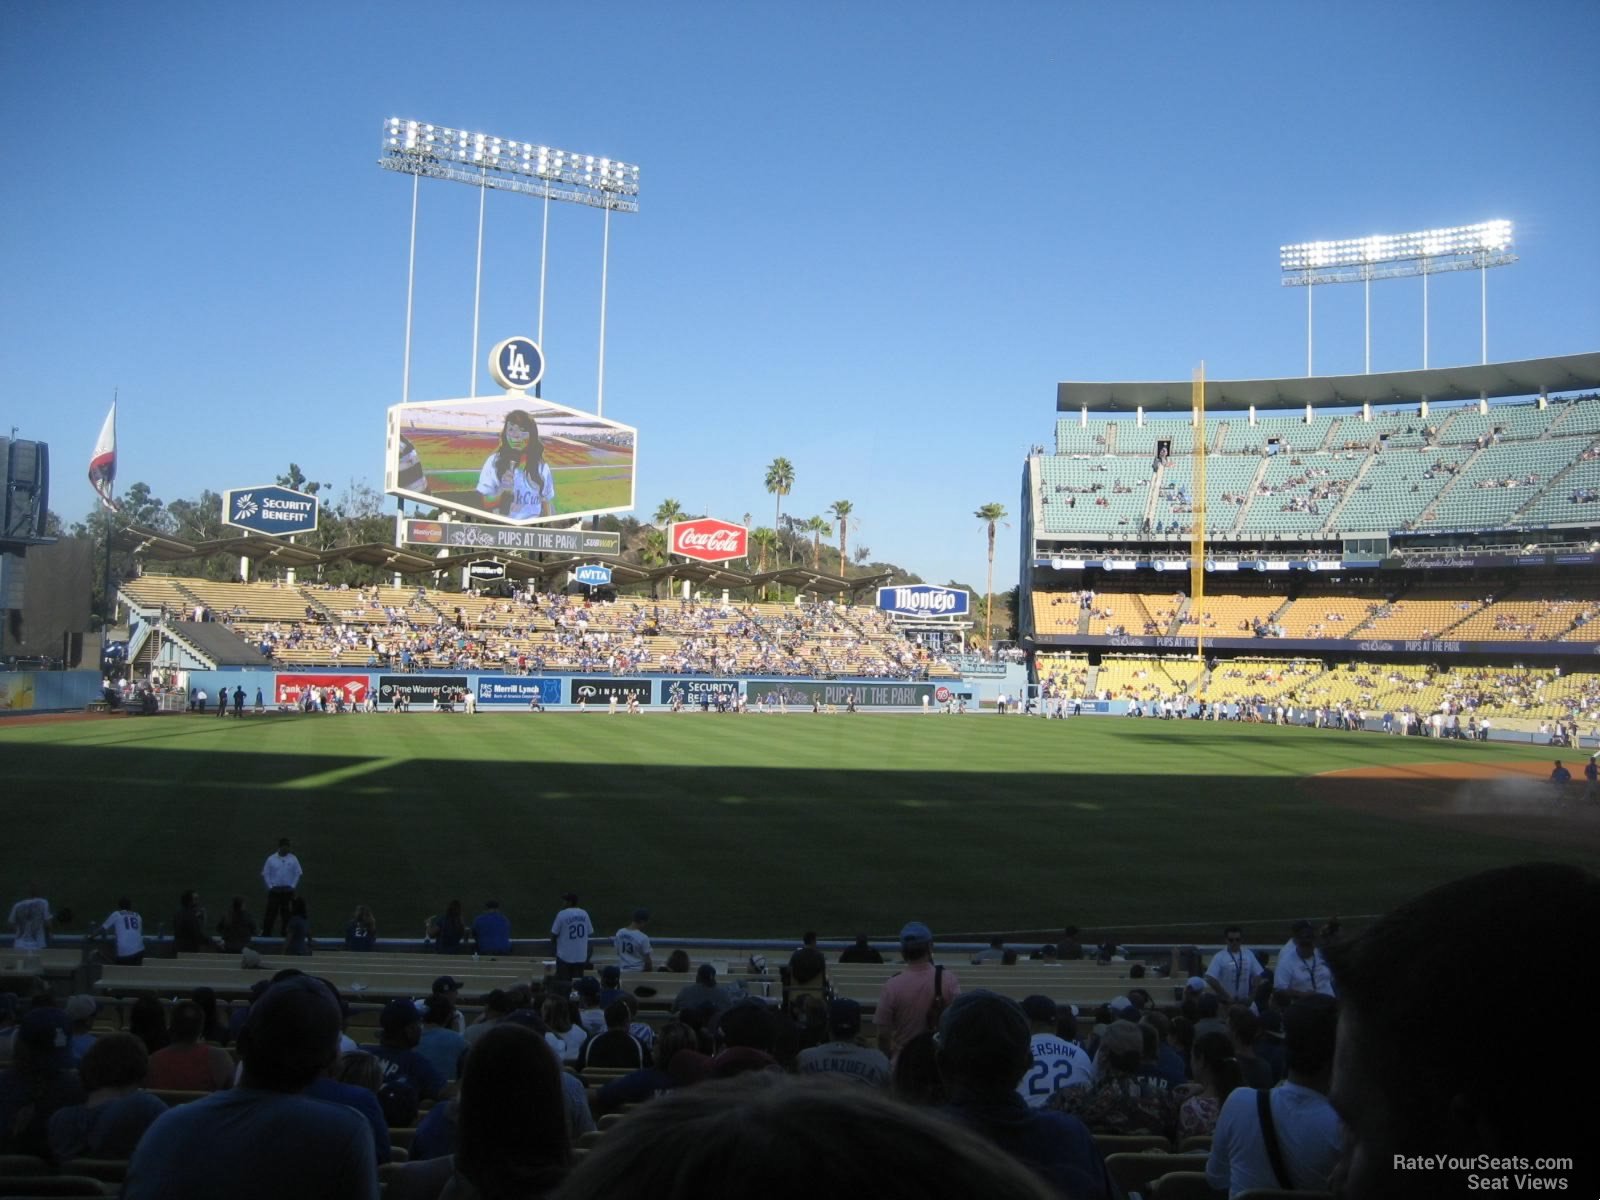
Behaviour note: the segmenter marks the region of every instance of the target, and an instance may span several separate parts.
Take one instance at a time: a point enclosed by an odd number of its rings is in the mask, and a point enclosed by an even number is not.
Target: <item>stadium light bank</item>
[[[542,348],[550,200],[558,200],[600,208],[604,215],[602,256],[597,414],[603,415],[606,307],[611,212],[638,212],[640,167],[620,161],[393,117],[384,121],[380,167],[413,176],[413,187],[408,276],[403,401],[409,401],[415,248],[419,182],[424,177],[466,183],[480,188],[474,305],[470,395],[476,396],[485,196],[490,189],[540,197],[545,201],[541,245],[537,340]]]
[[[1428,276],[1435,273],[1475,269],[1480,271],[1481,360],[1487,363],[1486,268],[1508,265],[1518,260],[1512,252],[1513,226],[1510,220],[1494,220],[1482,223],[1399,234],[1293,244],[1280,247],[1281,285],[1307,288],[1307,376],[1312,376],[1312,288],[1322,284],[1362,282],[1365,288],[1365,370],[1370,373],[1370,284],[1372,280],[1417,276],[1423,277],[1423,368],[1428,369]]]

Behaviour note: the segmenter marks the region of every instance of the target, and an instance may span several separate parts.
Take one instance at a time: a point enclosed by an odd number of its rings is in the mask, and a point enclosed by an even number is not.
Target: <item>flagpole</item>
[[[104,643],[114,621],[115,604],[112,594],[112,574],[111,551],[112,526],[111,513],[115,512],[114,507],[107,506],[108,510],[106,518],[103,589],[104,603],[102,629],[102,660],[104,656]],[[114,388],[112,412],[115,413],[120,389]],[[114,486],[114,474],[112,480],[107,482],[109,486]]]

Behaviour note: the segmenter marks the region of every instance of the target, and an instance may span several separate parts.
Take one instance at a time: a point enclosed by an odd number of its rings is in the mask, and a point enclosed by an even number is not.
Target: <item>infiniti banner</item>
[[[444,692],[448,691],[452,700],[467,689],[468,681],[466,675],[381,675],[379,679],[379,702],[385,705],[392,704],[397,695],[405,698],[407,703],[412,705],[431,704]]]
[[[631,697],[636,698],[642,705],[651,703],[652,681],[639,679],[590,678],[574,678],[570,681],[569,702],[573,704],[608,703],[614,697],[623,704]]]

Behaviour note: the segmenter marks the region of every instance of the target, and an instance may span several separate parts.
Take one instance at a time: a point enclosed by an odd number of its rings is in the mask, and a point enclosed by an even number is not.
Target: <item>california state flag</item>
[[[102,504],[108,509],[116,512],[117,506],[113,498],[113,493],[116,470],[116,431],[115,427],[116,403],[115,399],[105,420],[94,448],[88,471],[88,477]]]

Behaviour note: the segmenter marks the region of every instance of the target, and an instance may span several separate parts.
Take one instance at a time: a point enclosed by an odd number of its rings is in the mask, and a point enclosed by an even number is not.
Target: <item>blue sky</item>
[[[1600,349],[1600,71],[1600,6],[1586,0],[1513,3],[739,4],[127,4],[15,1],[0,8],[0,100],[11,151],[0,194],[0,423],[52,444],[55,510],[75,520],[93,501],[82,471],[114,387],[121,389],[119,489],[143,478],[163,500],[262,482],[296,460],[312,478],[381,484],[384,409],[400,399],[410,181],[376,167],[381,120],[393,114],[640,163],[641,213],[613,218],[605,415],[640,427],[642,516],[667,495],[720,516],[772,522],[763,469],[780,453],[797,468],[785,511],[809,516],[843,497],[856,506],[850,540],[936,580],[982,581],[985,539],[972,510],[992,500],[1016,510],[1025,448],[1051,439],[1057,380],[1185,378],[1201,359],[1215,379],[1304,373],[1304,292],[1278,285],[1279,244],[1511,218],[1522,262],[1489,276],[1491,360]],[[421,190],[412,399],[465,396],[469,382],[477,190],[428,181]],[[601,221],[593,209],[553,208],[544,397],[583,408],[595,403]],[[488,197],[481,346],[532,329],[537,306],[538,202],[494,193]],[[1408,279],[1373,288],[1374,370],[1421,366],[1420,283]],[[1478,361],[1478,279],[1466,272],[1433,280],[1432,364]],[[1362,370],[1361,289],[1318,290],[1317,372]],[[1002,533],[997,580],[1016,579],[1015,527]]]

